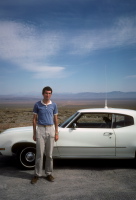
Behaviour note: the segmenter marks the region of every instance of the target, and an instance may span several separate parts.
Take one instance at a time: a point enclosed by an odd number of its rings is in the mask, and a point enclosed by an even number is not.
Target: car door
[[[116,156],[120,158],[130,158],[135,157],[135,146],[136,136],[136,127],[134,123],[134,118],[132,116],[121,114],[113,114],[113,129],[116,135]]]
[[[96,113],[85,113],[81,115],[68,127],[66,128],[60,128],[59,135],[59,139],[57,142],[57,146],[61,157],[100,157],[115,156],[115,135],[113,130],[111,127],[111,123],[110,125],[105,123],[104,117],[110,118],[112,117],[106,114]]]

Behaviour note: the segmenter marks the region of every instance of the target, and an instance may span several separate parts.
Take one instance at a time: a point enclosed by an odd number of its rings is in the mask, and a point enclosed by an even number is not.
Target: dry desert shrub
[[[1,132],[9,128],[20,127],[28,126],[32,126],[32,121],[33,115],[32,108],[12,108],[8,107],[8,109],[6,108],[0,108],[0,132]],[[73,108],[62,106],[64,107],[58,107],[59,112],[58,116],[58,120],[60,124],[61,123],[70,116],[76,111],[76,108],[71,107]]]
[[[15,127],[28,126],[32,125],[32,114],[33,116],[31,109],[26,109],[20,108],[22,109],[16,108],[8,108],[8,111],[7,108],[3,108],[1,109],[0,110],[0,132],[1,132],[6,129]]]

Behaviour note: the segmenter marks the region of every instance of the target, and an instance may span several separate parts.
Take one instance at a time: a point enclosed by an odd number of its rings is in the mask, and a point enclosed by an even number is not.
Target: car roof
[[[119,108],[114,108],[107,107],[103,108],[94,108],[82,109],[78,110],[78,112],[83,113],[89,113],[89,112],[93,113],[91,112],[96,113],[94,112],[101,113],[113,113],[122,114],[131,115],[135,115],[136,117],[136,110],[127,109]]]

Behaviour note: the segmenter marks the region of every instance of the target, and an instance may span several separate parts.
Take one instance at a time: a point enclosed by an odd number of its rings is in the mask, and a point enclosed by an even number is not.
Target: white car
[[[106,108],[86,109],[79,110],[64,122],[59,125],[59,140],[54,143],[54,147],[53,158],[91,158],[124,159],[124,158],[131,159],[135,159],[136,149],[136,111],[134,110],[111,108],[104,107]],[[15,128],[8,129],[0,134],[0,155],[11,155],[16,152],[21,165],[26,168],[33,168],[35,164],[35,147],[36,145],[32,138],[33,132],[31,127],[21,127]]]

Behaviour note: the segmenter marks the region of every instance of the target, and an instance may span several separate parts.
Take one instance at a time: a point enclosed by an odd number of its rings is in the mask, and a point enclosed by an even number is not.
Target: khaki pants
[[[36,153],[35,170],[35,175],[40,177],[41,175],[42,177],[43,161],[43,156],[45,152],[46,158],[45,169],[45,173],[46,175],[50,175],[53,171],[53,163],[52,154],[53,150],[54,142],[55,131],[54,126],[46,126],[38,125],[37,129],[36,138]]]

